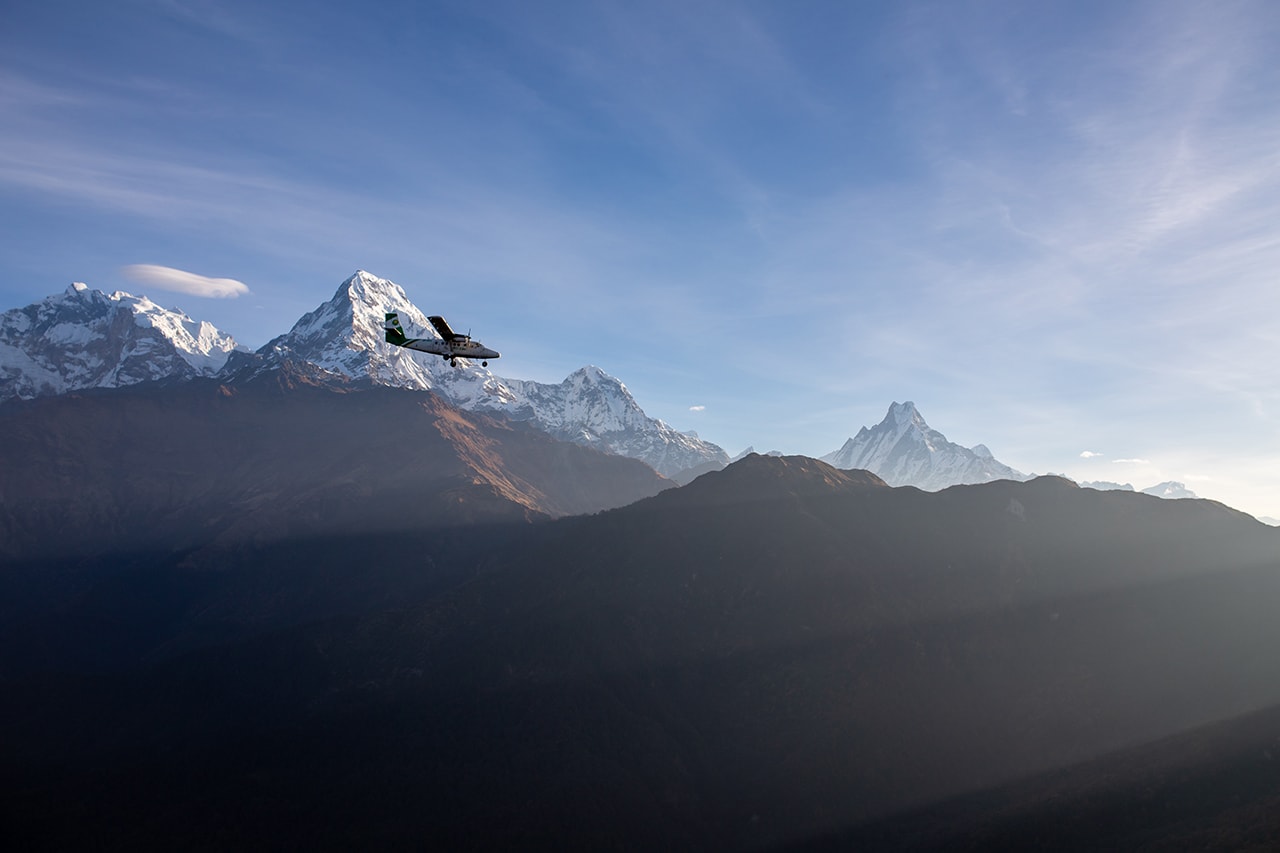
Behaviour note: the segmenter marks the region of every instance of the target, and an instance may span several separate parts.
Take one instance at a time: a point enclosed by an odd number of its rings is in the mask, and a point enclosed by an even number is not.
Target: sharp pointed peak
[[[389,294],[408,299],[402,287],[391,280],[382,278],[363,270],[357,270],[354,274],[342,282],[335,293],[335,299],[352,299],[364,295],[379,296]]]
[[[72,282],[60,296],[55,294],[47,299],[60,303],[121,301],[121,297],[132,300],[136,298],[130,294],[119,291],[110,295],[99,289],[93,288],[83,282]]]
[[[886,414],[886,420],[891,419],[898,423],[904,423],[910,421],[914,421],[924,424],[924,419],[913,401],[909,400],[901,403],[896,401],[892,402]]]
[[[603,380],[613,382],[619,382],[616,378],[598,366],[589,364],[578,369],[569,375],[568,379],[573,379],[579,377],[591,381],[598,381]]]
[[[909,430],[913,428],[918,431],[925,432],[931,429],[914,403],[910,400],[903,402],[895,401],[891,403],[883,419],[877,426],[877,430],[890,428],[897,432]]]

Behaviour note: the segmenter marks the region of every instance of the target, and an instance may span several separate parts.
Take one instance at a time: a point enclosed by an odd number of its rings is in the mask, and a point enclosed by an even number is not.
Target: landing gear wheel
[[[487,367],[488,365],[487,361],[482,361],[482,367]]]

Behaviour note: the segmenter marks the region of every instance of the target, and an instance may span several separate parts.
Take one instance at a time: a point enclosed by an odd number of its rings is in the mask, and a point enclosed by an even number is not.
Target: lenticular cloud
[[[122,268],[123,274],[131,280],[160,289],[196,296],[210,298],[234,298],[249,293],[248,287],[238,280],[223,278],[212,278],[181,270],[164,266],[148,264],[133,264]]]

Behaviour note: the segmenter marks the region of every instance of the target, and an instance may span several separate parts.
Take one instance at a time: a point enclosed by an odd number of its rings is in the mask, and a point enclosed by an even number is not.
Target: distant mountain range
[[[412,304],[400,286],[360,270],[340,285],[333,298],[301,318],[292,329],[251,354],[208,323],[196,323],[182,313],[160,308],[146,299],[119,292],[109,296],[77,283],[64,294],[0,315],[0,402],[86,389],[122,387],[146,381],[216,376],[235,385],[290,363],[345,380],[434,392],[466,410],[497,413],[517,421],[527,421],[557,438],[645,461],[661,474],[671,475],[708,462],[723,464],[729,460],[722,448],[677,430],[645,414],[622,382],[596,367],[583,367],[558,385],[503,378],[464,359],[456,366],[383,343],[383,313],[396,310],[419,337],[436,335],[422,311]]]
[[[1195,499],[1199,497],[1181,482],[1173,481],[1165,481],[1141,490],[1142,493],[1166,499]],[[1134,487],[1129,483],[1122,484],[1106,481],[1083,481],[1078,484],[1084,488],[1090,488],[1101,491],[1135,491]]]
[[[506,378],[463,359],[455,369],[442,360],[385,344],[382,329],[385,311],[396,311],[417,336],[436,336],[426,317],[397,284],[360,270],[339,286],[332,299],[300,318],[290,330],[252,353],[213,326],[121,291],[108,296],[78,283],[62,294],[0,315],[0,402],[95,388],[117,388],[149,381],[182,381],[213,376],[233,386],[292,364],[294,371],[311,370],[317,382],[332,380],[429,391],[468,411],[487,412],[532,425],[556,438],[643,461],[682,485],[731,461],[722,448],[647,416],[622,382],[594,365],[580,368],[558,385]],[[866,427],[822,459],[838,468],[869,470],[893,486],[909,485],[933,492],[954,485],[1029,478],[995,458],[983,444],[963,448],[929,426],[913,402],[893,403],[879,425]],[[1163,498],[1195,498],[1185,484],[1169,481],[1141,491]],[[1098,482],[1081,484],[1094,489],[1133,489],[1127,484]]]
[[[91,388],[117,388],[147,381],[215,375],[239,347],[233,338],[206,322],[197,322],[179,311],[163,309],[148,299],[117,291],[111,296],[76,282],[62,293],[25,307],[0,313],[0,402]]]

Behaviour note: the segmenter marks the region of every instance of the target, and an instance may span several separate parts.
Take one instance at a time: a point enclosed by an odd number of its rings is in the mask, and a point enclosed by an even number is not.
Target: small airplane
[[[488,367],[488,359],[495,359],[501,357],[499,353],[471,339],[469,334],[463,335],[453,331],[442,316],[430,316],[428,319],[441,338],[407,338],[402,328],[396,312],[385,313],[384,329],[386,342],[410,349],[440,355],[453,366],[457,366],[456,359],[460,357],[474,359],[482,359],[482,366]]]

